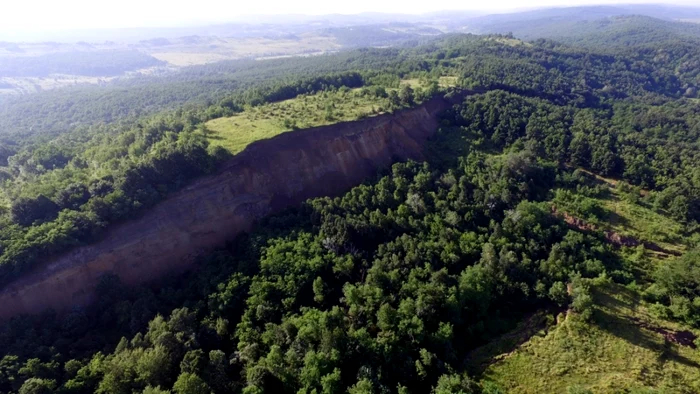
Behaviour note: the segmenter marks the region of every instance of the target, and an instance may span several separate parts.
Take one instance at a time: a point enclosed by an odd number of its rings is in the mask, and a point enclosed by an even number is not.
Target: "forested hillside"
[[[21,99],[5,104],[2,164],[4,210],[0,221],[0,286],[18,277],[48,257],[97,238],[105,228],[150,207],[196,177],[209,173],[249,141],[300,127],[352,119],[411,106],[436,94],[455,96],[461,88],[487,92],[466,97],[440,116],[441,127],[425,149],[427,161],[398,163],[340,197],[311,199],[301,206],[263,220],[254,230],[200,261],[200,269],[181,277],[165,278],[154,287],[126,288],[113,276],[103,277],[96,305],[62,315],[20,316],[0,326],[0,392],[16,393],[410,393],[603,392],[686,393],[699,391],[700,272],[698,223],[700,219],[700,119],[696,89],[700,83],[697,46],[667,31],[636,37],[630,29],[597,30],[584,40],[611,44],[578,46],[542,39],[526,43],[508,35],[451,35],[406,48],[362,49],[317,58],[212,64],[147,84],[109,90],[110,101],[99,99],[105,90],[55,91],[32,102]],[[609,48],[623,44],[631,47],[617,53]]]
[[[45,77],[51,74],[65,74],[95,76],[110,76],[121,75],[126,72],[159,65],[164,63],[152,57],[137,51],[119,51],[85,52],[76,51],[57,54],[38,56],[26,56],[4,57],[0,58],[0,75],[4,77]]]
[[[598,48],[610,48],[618,51],[631,46],[650,46],[657,49],[662,44],[673,46],[692,44],[696,45],[700,38],[700,24],[694,23],[683,23],[666,21],[646,16],[623,15],[608,18],[575,22],[570,20],[538,21],[510,31],[518,38],[529,39],[547,38],[570,44]]]
[[[203,112],[210,106],[224,100],[256,104],[268,100],[276,100],[295,97],[289,93],[283,97],[266,97],[267,93],[296,83],[300,80],[341,72],[381,69],[393,64],[401,64],[401,58],[393,59],[399,52],[363,50],[330,56],[269,60],[265,61],[243,60],[227,61],[206,65],[189,67],[177,73],[155,78],[151,77],[134,78],[104,87],[88,86],[56,90],[40,94],[0,99],[0,129],[5,137],[13,141],[20,142],[29,136],[56,135],[78,128],[118,122],[131,123],[148,115],[178,109]]]
[[[596,26],[603,30],[614,24],[615,20],[625,20],[638,18],[655,20],[647,28],[663,27],[673,31],[684,31],[691,34],[695,29],[688,23],[676,23],[680,21],[693,21],[700,18],[700,9],[693,7],[670,6],[661,4],[619,4],[615,5],[607,5],[549,8],[523,12],[487,15],[470,18],[463,21],[468,31],[483,34],[505,34],[510,32],[523,39],[531,40],[540,38],[563,39],[573,36],[583,38],[587,34],[601,33],[592,29]],[[612,44],[605,41],[606,45]]]
[[[548,98],[554,102],[576,106],[598,106],[621,97],[632,95],[649,102],[694,95],[698,69],[691,68],[678,76],[676,65],[688,56],[675,57],[668,52],[669,59],[662,64],[655,53],[639,53],[635,59],[597,54],[574,48],[562,48],[550,42],[527,44],[496,36],[485,38],[456,36],[412,49],[363,50],[331,57],[329,62],[321,58],[300,60],[282,68],[281,76],[246,89],[237,89],[209,107],[200,106],[122,123],[79,127],[46,143],[45,138],[54,133],[33,130],[54,116],[67,119],[65,114],[49,109],[45,116],[24,119],[32,129],[30,136],[8,141],[4,146],[6,160],[4,196],[7,202],[1,239],[0,271],[5,282],[31,267],[40,259],[93,239],[102,228],[156,202],[194,177],[212,171],[217,161],[225,158],[226,152],[208,147],[203,121],[236,113],[248,106],[295,97],[299,94],[346,86],[351,88],[368,85],[389,89],[397,86],[402,78],[422,77],[426,82],[447,75],[459,77],[458,84],[468,88],[492,89],[501,88],[527,95]],[[251,84],[283,67],[279,61],[272,61],[254,72],[252,65],[244,65],[236,75],[249,75]],[[410,88],[399,93],[394,91],[393,108],[412,104],[415,93]],[[89,121],[93,105],[115,108],[107,101],[90,99],[77,107],[85,109]],[[166,83],[165,98],[177,94],[171,88],[183,85]],[[205,76],[216,70],[213,66],[204,66]],[[322,74],[351,67],[359,70]],[[427,90],[437,91],[439,84],[428,84]],[[137,103],[129,102],[126,108],[136,108]],[[68,104],[57,99],[54,105]],[[316,67],[306,71],[310,64]]]

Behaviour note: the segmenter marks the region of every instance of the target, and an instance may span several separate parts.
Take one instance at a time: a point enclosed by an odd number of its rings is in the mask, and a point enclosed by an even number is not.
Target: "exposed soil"
[[[687,330],[675,331],[652,325],[642,321],[638,318],[631,318],[631,320],[640,327],[645,329],[662,335],[666,341],[674,343],[681,346],[685,346],[694,349],[697,347],[695,343],[697,336],[692,332]]]
[[[662,257],[679,256],[682,254],[672,250],[668,250],[654,243],[640,240],[630,236],[627,236],[611,230],[602,230],[605,238],[609,243],[618,247],[635,247],[641,245],[646,249],[660,253]],[[602,231],[596,226],[589,223],[582,219],[572,216],[566,212],[558,211],[556,206],[552,206],[552,211],[554,215],[562,218],[570,227],[582,231],[591,232]]]
[[[397,160],[422,160],[424,143],[435,133],[439,125],[438,115],[468,95],[479,92],[464,91],[447,97],[438,96],[413,108],[361,120],[284,133],[273,138],[254,142],[219,168],[218,173],[198,179],[147,211],[128,221],[111,226],[97,242],[76,248],[37,265],[34,270],[0,289],[0,320],[23,314],[35,314],[51,308],[60,313],[92,302],[103,274],[116,274],[125,285],[135,285],[195,268],[199,257],[223,245],[242,232],[248,231],[257,220],[313,197],[338,195],[376,175],[377,169],[387,168]]]

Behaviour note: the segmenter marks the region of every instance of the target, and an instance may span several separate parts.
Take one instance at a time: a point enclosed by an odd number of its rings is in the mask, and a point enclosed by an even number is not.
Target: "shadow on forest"
[[[594,315],[595,323],[601,329],[609,333],[634,345],[642,347],[653,351],[659,354],[658,359],[659,362],[672,361],[691,367],[699,368],[700,364],[679,354],[674,348],[674,344],[665,337],[663,338],[663,342],[660,342],[659,334],[644,328],[636,321],[619,317],[608,313],[599,309]]]
[[[524,319],[516,328],[486,344],[475,349],[468,353],[463,362],[463,369],[467,371],[471,377],[476,377],[481,376],[489,366],[499,361],[504,357],[510,354],[534,336],[539,334],[548,327],[548,323],[547,316],[551,314],[555,315],[562,311],[557,308],[553,309],[537,312]]]
[[[606,208],[606,215],[605,220],[613,225],[619,225],[629,229],[637,230],[636,229],[629,219],[620,215],[616,212]]]
[[[609,285],[605,290],[596,288],[593,294],[597,305],[603,305],[618,315],[627,315],[639,305],[639,299],[637,294],[630,290],[624,287],[615,285]],[[612,297],[611,292],[612,292],[619,297]]]

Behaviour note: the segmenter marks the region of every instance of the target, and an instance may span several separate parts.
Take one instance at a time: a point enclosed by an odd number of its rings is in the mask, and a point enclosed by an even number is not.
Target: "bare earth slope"
[[[396,160],[421,159],[423,143],[437,130],[436,115],[450,106],[450,101],[437,97],[415,108],[363,120],[286,133],[271,139],[254,143],[223,166],[217,174],[200,179],[139,217],[112,228],[101,241],[74,250],[40,266],[32,273],[5,287],[0,293],[0,319],[26,313],[37,313],[50,308],[60,311],[90,303],[102,274],[115,273],[125,283],[131,285],[147,282],[168,273],[184,271],[192,267],[196,257],[213,249],[249,229],[257,219],[316,196],[337,195],[375,174],[378,168],[390,165]]]

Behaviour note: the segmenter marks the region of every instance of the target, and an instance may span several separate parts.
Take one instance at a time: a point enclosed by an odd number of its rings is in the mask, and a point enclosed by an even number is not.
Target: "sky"
[[[353,0],[349,1],[335,0],[0,0],[0,31],[47,31],[104,28],[165,27],[227,22],[252,14],[307,14],[314,15],[335,13],[352,14],[361,12],[418,13],[445,10],[471,10],[493,12],[564,5],[601,4],[616,4],[619,0],[449,0],[434,1],[414,0]],[[698,0],[628,0],[623,3],[667,3],[681,5],[698,5]]]

